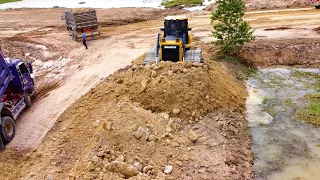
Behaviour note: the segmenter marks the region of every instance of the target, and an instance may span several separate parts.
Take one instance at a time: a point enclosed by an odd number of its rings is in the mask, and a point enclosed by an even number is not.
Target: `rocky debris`
[[[149,155],[154,154],[156,146],[155,142],[153,141],[149,142],[147,144],[147,150],[148,154],[151,154]]]
[[[156,71],[152,71],[151,76],[153,78],[157,76],[157,72]]]
[[[160,113],[160,115],[163,119],[168,120],[169,120],[170,117],[168,113]]]
[[[174,112],[172,113],[176,115],[180,113],[180,109],[176,108],[175,109],[174,108],[172,112]]]
[[[181,167],[183,166],[183,163],[180,161],[177,161],[175,162],[176,164],[177,165]]]
[[[134,135],[136,139],[141,139],[147,141],[150,135],[149,131],[141,127],[139,127],[135,133]]]
[[[141,88],[140,93],[142,93],[146,91],[147,89],[148,84],[148,80],[142,80],[141,83]]]
[[[150,141],[154,141],[158,140],[158,137],[154,135],[150,135],[148,139]]]
[[[93,156],[91,160],[92,162],[97,163],[99,161],[99,157],[95,156]]]
[[[115,160],[115,161],[124,162],[125,158],[124,155],[119,155]]]
[[[121,79],[119,79],[115,82],[118,84],[122,84],[124,81]]]
[[[173,170],[173,166],[171,165],[167,165],[166,167],[165,165],[164,172],[166,174],[170,174]]]
[[[188,70],[187,69],[183,69],[183,73],[188,73]]]
[[[108,170],[112,172],[121,174],[126,177],[124,178],[129,178],[137,175],[139,172],[137,168],[129,164],[122,162],[116,161],[112,161],[114,162],[108,163],[105,166],[105,168]]]
[[[193,63],[193,67],[203,67],[203,63],[195,62]]]
[[[134,162],[133,166],[137,168],[136,169],[140,172],[142,172],[143,166],[140,162]]]
[[[170,70],[167,72],[168,76],[172,76],[174,74],[173,71]]]
[[[194,131],[190,130],[188,133],[188,137],[190,141],[195,142],[197,141],[198,137],[198,136]]]
[[[106,122],[104,123],[103,124],[103,129],[107,131],[111,131],[112,129],[112,127],[113,123],[111,122]]]
[[[144,173],[149,173],[147,172],[151,170],[154,169],[154,167],[150,165],[146,166],[145,166],[142,171]]]
[[[162,66],[158,65],[159,66],[155,66],[154,69],[154,70],[158,70],[162,68]]]

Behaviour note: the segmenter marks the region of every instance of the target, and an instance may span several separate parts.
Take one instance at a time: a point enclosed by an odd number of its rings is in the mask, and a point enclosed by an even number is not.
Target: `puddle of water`
[[[252,149],[255,155],[254,168],[256,179],[268,179],[272,180],[291,179],[320,179],[320,147],[316,146],[320,144],[320,128],[309,125],[299,120],[295,120],[295,114],[300,108],[308,103],[303,99],[307,94],[314,93],[320,90],[315,88],[319,80],[312,76],[305,76],[301,77],[293,76],[294,71],[302,71],[320,74],[320,69],[296,69],[278,68],[276,69],[262,69],[247,81],[249,96],[247,100],[247,117],[253,141]]]

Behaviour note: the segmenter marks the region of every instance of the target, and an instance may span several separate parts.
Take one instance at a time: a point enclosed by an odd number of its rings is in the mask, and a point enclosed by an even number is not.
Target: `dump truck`
[[[201,55],[202,51],[201,48],[192,48],[192,44],[193,42],[192,38],[191,29],[188,24],[188,18],[185,16],[167,16],[164,20],[164,27],[159,29],[164,32],[162,33],[164,34],[158,33],[156,45],[151,48],[148,52],[146,57],[144,60],[143,65],[151,62],[169,61],[176,62],[182,61],[197,62],[202,62]]]
[[[14,138],[15,134],[15,122],[18,117],[23,111],[25,109],[31,107],[31,100],[35,95],[35,83],[34,79],[32,66],[30,62],[27,63],[27,66],[21,59],[11,59],[5,58],[3,54],[0,50],[0,107],[1,114],[0,121],[0,132],[1,136],[0,141],[0,150],[4,150],[4,143],[8,143]]]
[[[82,32],[86,33],[87,39],[87,40],[94,39],[100,37],[100,32],[98,29],[98,24],[96,12],[94,9],[87,9],[83,10],[79,9],[74,9],[76,10],[72,10],[66,11],[62,14],[61,19],[65,21],[66,28],[73,40],[77,41],[82,38],[81,37]]]
[[[310,5],[315,7],[316,9],[320,9],[320,0],[308,0],[308,1]]]

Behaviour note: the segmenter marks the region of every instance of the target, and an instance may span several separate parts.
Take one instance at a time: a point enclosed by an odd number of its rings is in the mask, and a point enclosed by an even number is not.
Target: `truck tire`
[[[320,6],[315,6],[316,9],[320,9]]]
[[[31,103],[31,98],[28,92],[26,92],[25,95],[25,99],[26,107],[29,108],[30,108],[32,104]]]
[[[1,118],[2,122],[1,127],[1,136],[4,143],[8,143],[14,138],[15,134],[15,125],[14,121],[11,117],[7,116]]]

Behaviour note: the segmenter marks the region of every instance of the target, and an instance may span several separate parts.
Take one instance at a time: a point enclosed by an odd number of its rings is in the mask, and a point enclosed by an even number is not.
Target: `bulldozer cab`
[[[171,16],[169,16],[165,18],[164,26],[165,27],[160,30],[164,31],[164,38],[167,40],[174,40],[178,38],[182,40],[186,44],[188,44],[188,31],[192,29],[188,28],[188,21],[187,17],[183,16],[179,17]]]

